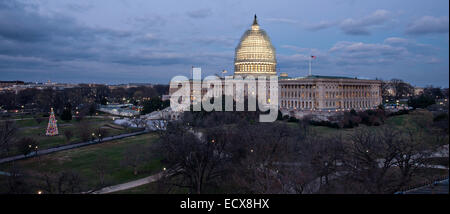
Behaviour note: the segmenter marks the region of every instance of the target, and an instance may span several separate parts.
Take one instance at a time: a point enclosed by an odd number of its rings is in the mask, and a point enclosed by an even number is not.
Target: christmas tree
[[[53,136],[58,135],[57,121],[54,114],[53,108],[51,108],[51,112],[50,114],[48,126],[46,131],[46,135],[49,136]]]

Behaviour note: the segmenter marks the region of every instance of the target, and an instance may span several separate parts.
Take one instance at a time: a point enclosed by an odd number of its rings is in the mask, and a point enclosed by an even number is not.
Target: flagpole
[[[311,76],[311,58],[312,58],[310,55],[309,60],[309,76]]]

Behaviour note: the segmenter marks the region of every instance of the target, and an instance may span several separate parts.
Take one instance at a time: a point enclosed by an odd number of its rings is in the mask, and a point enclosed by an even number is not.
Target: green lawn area
[[[162,168],[160,161],[161,159],[160,155],[152,151],[158,137],[156,134],[151,133],[107,142],[100,144],[54,153],[36,158],[32,158],[15,162],[18,167],[26,172],[29,176],[29,182],[36,183],[38,189],[39,185],[43,185],[43,181],[37,179],[38,175],[43,172],[55,173],[70,170],[79,173],[84,182],[82,183],[85,190],[93,189],[97,185],[99,180],[96,168],[96,164],[101,157],[105,159],[106,179],[107,185],[114,185],[142,178],[159,172]],[[126,149],[133,147],[137,147],[148,152],[146,161],[140,166],[138,175],[134,175],[131,167],[124,166],[121,163],[124,158]],[[0,165],[0,170],[8,171],[9,164]],[[0,192],[4,191],[3,185],[0,185]]]
[[[42,117],[42,121],[43,122],[39,123],[33,118],[26,118],[19,120],[15,120],[16,123],[19,128],[35,127],[36,126],[42,127],[46,127],[48,123],[49,118],[47,117]],[[84,120],[92,122],[94,121],[98,121],[98,122],[102,121],[106,121],[111,120],[106,118],[86,117]],[[71,124],[76,122],[78,122],[74,119],[70,121],[64,121],[58,118],[57,117],[57,121],[58,125],[65,124]]]
[[[38,125],[34,119],[32,120],[24,120],[16,121],[20,128],[16,136],[19,139],[23,137],[30,137],[34,139],[38,142],[39,149],[45,149],[58,146],[74,143],[82,142],[82,139],[80,137],[79,128],[77,126],[79,122],[74,120],[70,121],[58,121],[58,127],[59,135],[55,136],[46,136],[45,133],[47,126],[48,121],[43,122]],[[108,133],[107,136],[111,136],[137,131],[137,128],[129,128],[127,129],[113,128],[118,126],[117,125],[107,126],[104,125],[112,124],[112,120],[104,118],[85,118],[83,122],[87,123],[92,128],[97,128],[102,127],[107,130]],[[71,130],[73,133],[73,137],[68,141],[64,135],[64,130]],[[20,151],[13,145],[8,156],[16,155],[20,154]]]

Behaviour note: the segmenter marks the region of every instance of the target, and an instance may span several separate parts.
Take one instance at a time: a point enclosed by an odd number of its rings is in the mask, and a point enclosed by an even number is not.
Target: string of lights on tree
[[[58,135],[57,121],[54,114],[53,108],[51,108],[51,112],[49,118],[49,122],[47,127],[46,134],[48,136],[53,136]]]

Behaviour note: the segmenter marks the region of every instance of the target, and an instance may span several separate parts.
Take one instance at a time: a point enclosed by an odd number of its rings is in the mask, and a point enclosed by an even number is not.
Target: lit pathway
[[[56,147],[40,150],[37,153],[37,155],[44,155],[60,151],[73,149],[90,145],[97,144],[99,143],[98,140],[92,140],[94,141],[89,141],[85,142],[72,144]],[[108,141],[125,138],[142,134],[147,133],[149,132],[145,130],[144,131],[140,131],[136,132],[117,135],[116,136],[106,137],[102,139],[101,143]],[[30,154],[26,155],[18,155],[0,159],[0,164],[27,158],[34,157],[36,156],[36,152],[31,152]]]
[[[105,194],[119,191],[129,189],[136,187],[156,181],[163,177],[164,172],[161,172],[154,175],[149,176],[144,178],[129,182],[116,185],[103,188],[99,190],[91,192],[87,192],[87,193],[96,194]]]

